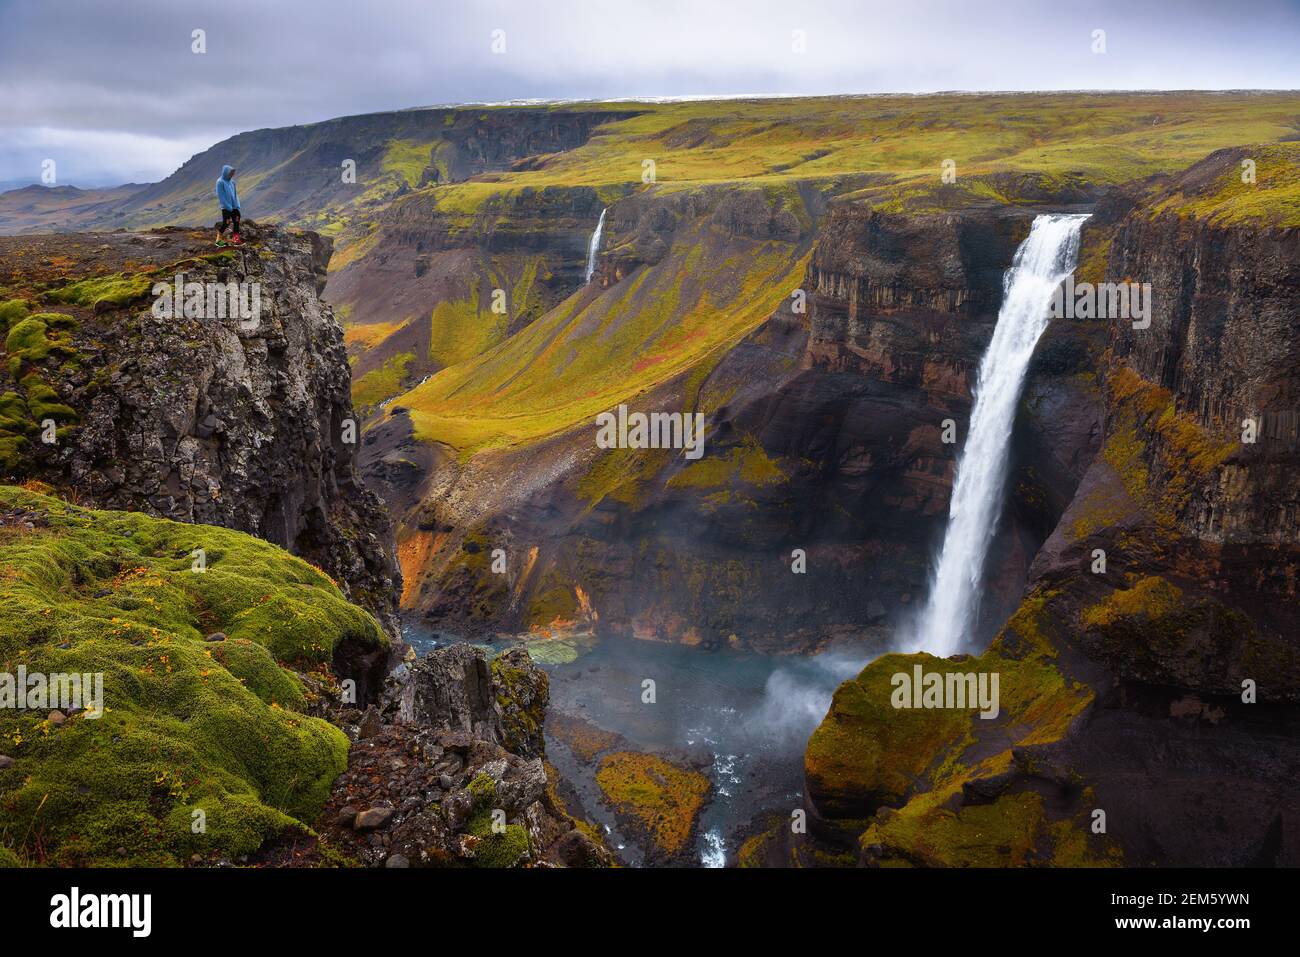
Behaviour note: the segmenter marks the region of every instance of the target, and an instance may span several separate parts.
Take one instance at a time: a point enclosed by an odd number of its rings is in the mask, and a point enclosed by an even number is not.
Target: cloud
[[[169,142],[156,155],[170,157],[201,137],[373,111],[452,102],[738,93],[799,94],[1085,88],[1292,88],[1300,86],[1300,9],[1285,0],[1256,0],[1248,15],[1228,5],[1186,0],[1078,2],[1067,7],[1014,0],[708,0],[609,3],[604,0],[482,0],[478,2],[265,0],[137,0],[129,5],[73,0],[13,0],[0,4],[0,137],[48,129],[84,132],[86,145],[67,144],[69,167],[129,171],[133,179],[156,176],[157,163],[130,138],[115,146],[90,134],[119,133]],[[1107,32],[1106,55],[1090,52],[1094,29]],[[191,52],[194,30],[205,30],[206,53]],[[504,31],[505,53],[493,53],[493,31]],[[0,162],[29,161],[29,155],[5,150]],[[802,31],[807,52],[796,52],[795,31]],[[0,166],[0,181],[15,174]]]
[[[191,156],[227,135],[231,131],[172,138],[133,133],[41,127],[15,129],[0,147],[0,169],[5,170],[4,179],[19,182],[40,182],[43,161],[55,159],[57,184],[69,183],[85,186],[115,185],[125,182],[147,182],[164,178]]]

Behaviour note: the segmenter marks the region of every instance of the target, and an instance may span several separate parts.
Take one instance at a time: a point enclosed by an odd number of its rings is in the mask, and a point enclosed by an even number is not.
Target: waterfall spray
[[[1004,296],[993,336],[979,367],[967,440],[958,459],[947,527],[928,602],[913,640],[914,648],[945,657],[962,650],[977,619],[983,568],[1000,514],[1016,405],[1034,348],[1049,321],[1049,309],[1055,289],[1073,271],[1078,253],[1080,228],[1087,215],[1038,215],[1004,277]]]
[[[592,235],[589,245],[585,282],[589,283],[595,271],[596,265],[607,209],[603,208],[596,227]]]

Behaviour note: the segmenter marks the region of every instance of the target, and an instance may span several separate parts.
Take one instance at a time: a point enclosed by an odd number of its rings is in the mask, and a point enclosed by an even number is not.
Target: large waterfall
[[[979,367],[968,434],[958,459],[947,527],[927,606],[921,616],[912,646],[944,658],[965,649],[977,618],[984,564],[1000,514],[1015,410],[1034,347],[1048,324],[1051,301],[1056,288],[1073,271],[1078,253],[1080,228],[1087,215],[1038,215],[1004,277],[1004,296],[993,336]]]
[[[596,265],[607,209],[603,208],[596,227],[592,235],[589,245],[585,282],[589,283],[595,271]]]

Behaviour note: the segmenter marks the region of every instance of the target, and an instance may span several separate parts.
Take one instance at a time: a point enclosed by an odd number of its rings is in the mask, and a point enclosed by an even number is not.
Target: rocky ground
[[[591,824],[573,816],[557,792],[558,776],[545,759],[542,729],[548,700],[547,677],[521,649],[506,652],[489,662],[481,650],[457,644],[402,663],[387,680],[380,705],[339,711],[334,715],[352,741],[347,770],[335,782],[312,839],[291,838],[264,851],[264,862],[294,866],[320,866],[338,863],[388,867],[610,866],[614,859]]]

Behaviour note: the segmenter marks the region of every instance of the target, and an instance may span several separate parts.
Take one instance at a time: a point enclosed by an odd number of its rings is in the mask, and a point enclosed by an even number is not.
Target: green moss
[[[59,395],[38,375],[34,373],[23,378],[21,383],[26,395],[26,405],[33,422],[39,424],[48,419],[53,419],[56,423],[65,424],[77,421],[78,416],[75,410],[59,401]]]
[[[671,382],[688,380],[701,365],[710,365],[769,316],[805,271],[808,255],[807,243],[740,239],[701,221],[677,232],[667,257],[603,291],[583,290],[484,352],[446,368],[399,399],[410,411],[418,439],[453,445],[465,458],[481,450],[526,444],[592,423],[597,415]],[[518,291],[512,293],[512,311],[518,304]]]
[[[5,341],[5,348],[11,359],[19,358],[28,362],[37,362],[48,356],[50,343],[46,336],[47,326],[43,321],[33,318],[27,318],[21,320],[10,328]]]
[[[20,489],[0,488],[0,508],[22,507],[43,517],[36,531],[0,530],[0,656],[9,671],[21,663],[30,671],[103,674],[105,714],[96,721],[78,713],[58,729],[43,722],[44,715],[12,710],[0,714],[0,743],[18,762],[12,771],[23,784],[0,795],[0,844],[14,848],[23,861],[62,864],[176,864],[192,853],[235,855],[251,852],[267,837],[314,820],[346,762],[347,739],[329,724],[294,711],[305,700],[299,680],[275,660],[287,656],[320,660],[345,637],[374,646],[385,640],[375,620],[349,604],[325,575],[270,544],[230,530],[168,522],[137,514],[88,510]],[[267,607],[289,617],[311,615],[311,628],[290,628],[286,639]],[[207,550],[207,572],[193,572],[193,549]],[[205,812],[207,833],[194,834],[192,811]],[[203,641],[211,630],[229,634],[226,642]]]
[[[299,711],[305,707],[307,699],[302,682],[295,673],[279,665],[269,649],[249,639],[229,639],[225,642],[213,643],[210,656],[264,703]]]
[[[31,444],[30,437],[41,430],[45,422],[52,421],[59,427],[65,427],[79,420],[75,410],[59,401],[57,393],[35,372],[29,372],[20,383],[24,395],[9,391],[0,396],[0,469],[7,474],[16,474],[22,470]],[[23,359],[11,356],[11,372],[18,372]]]
[[[31,426],[31,417],[26,403],[22,397],[14,392],[8,391],[0,395],[0,433],[4,431],[22,433],[28,430]]]
[[[960,752],[970,741],[970,713],[951,709],[896,710],[891,704],[892,676],[900,672],[911,675],[914,664],[922,664],[926,671],[970,671],[969,666],[925,655],[885,655],[868,665],[856,679],[842,684],[835,692],[827,718],[815,729],[805,752],[805,771],[810,789],[818,795],[818,803],[834,816],[861,816],[881,805],[897,804],[909,795],[926,771],[939,764],[950,748]]]
[[[1118,619],[1142,616],[1152,623],[1182,610],[1182,591],[1161,577],[1149,576],[1140,579],[1127,589],[1113,591],[1101,602],[1085,610],[1082,617],[1083,624],[1088,627],[1104,627],[1114,624]]]
[[[44,322],[49,330],[65,330],[72,331],[78,329],[80,324],[74,317],[63,313],[44,312],[31,315],[32,319]]]
[[[383,173],[395,175],[411,187],[418,186],[424,167],[431,165],[431,143],[402,140],[393,140],[388,143],[381,162],[381,169]]]
[[[786,476],[752,437],[748,437],[745,442],[730,448],[725,456],[710,456],[691,463],[667,481],[668,487],[719,488],[732,488],[741,483],[752,485],[768,485],[783,482]]]
[[[1221,148],[1280,140],[1294,135],[1296,108],[1293,93],[1086,93],[782,98],[770,100],[582,104],[585,114],[632,110],[636,115],[599,124],[582,145],[465,182],[446,183],[467,132],[487,142],[510,120],[478,107],[449,110],[433,120],[436,127],[416,132],[398,118],[399,138],[382,128],[381,117],[358,118],[360,143],[384,159],[360,170],[361,186],[304,213],[290,205],[266,212],[327,233],[360,231],[402,185],[414,185],[426,164],[439,170],[443,183],[412,198],[436,197],[439,217],[457,225],[507,204],[510,197],[557,188],[593,189],[605,206],[641,189],[642,159],[655,159],[659,193],[695,190],[708,183],[759,186],[803,225],[795,195],[864,193],[867,201],[883,205],[899,197],[934,203],[1044,202],[1044,191],[1061,191],[1072,183],[1104,186],[1180,170]],[[176,190],[158,206],[134,214],[128,226],[211,222],[210,195]],[[244,175],[248,193],[281,194],[276,183],[292,175],[301,153],[287,151]],[[941,157],[958,163],[959,181],[934,198]],[[541,122],[562,106],[509,107]]]
[[[85,279],[47,293],[46,298],[50,301],[92,308],[102,303],[114,307],[125,305],[145,297],[152,288],[153,281],[149,273],[121,273],[112,275]]]
[[[874,824],[861,836],[860,843],[865,847],[878,846],[884,855],[897,854],[912,863],[925,866],[999,867],[1024,865],[1039,838],[1043,824],[1043,804],[1041,796],[1030,791],[1006,795],[989,804],[964,807],[957,810],[934,806],[927,807],[924,813],[915,812],[886,815],[884,822]]]
[[[574,621],[580,609],[572,587],[558,578],[550,580],[531,596],[525,617],[525,624],[530,627],[545,627],[561,622]]]
[[[28,316],[29,310],[29,305],[25,300],[15,299],[0,303],[0,329],[7,329]]]
[[[1087,230],[1084,234],[1075,275],[1076,282],[1098,284],[1105,281],[1110,251],[1114,236],[1113,231]]]
[[[1101,487],[1093,490],[1080,502],[1072,507],[1074,516],[1069,528],[1070,535],[1074,541],[1081,541],[1121,520],[1133,510],[1132,504],[1121,491]],[[1112,447],[1112,455],[1116,451]]]
[[[25,454],[30,446],[28,436],[36,431],[36,425],[31,419],[30,413],[23,398],[15,392],[10,391],[0,394],[0,470],[6,473],[16,473],[24,462]]]
[[[469,298],[439,301],[434,307],[430,317],[431,331],[429,355],[431,360],[443,366],[450,365],[481,353],[487,347],[500,339],[507,326],[505,317],[490,314],[485,317],[480,314],[476,287]]]
[[[24,436],[0,432],[0,472],[7,474],[16,474],[21,468],[25,460],[25,455],[31,444]]]
[[[1195,187],[1174,189],[1152,198],[1150,209],[1153,214],[1173,212],[1180,216],[1209,221],[1220,226],[1248,224],[1285,228],[1300,225],[1300,144],[1293,142],[1258,144],[1237,149],[1221,175],[1207,184],[1197,179]],[[1244,180],[1243,160],[1254,164],[1255,179],[1252,183]]]
[[[1112,369],[1107,377],[1112,413],[1108,437],[1102,451],[1103,457],[1116,470],[1132,498],[1150,513],[1162,540],[1170,541],[1198,483],[1203,481],[1239,448],[1237,439],[1220,436],[1198,423],[1192,415],[1177,408],[1173,394],[1144,378],[1129,366],[1122,364]]]
[[[591,466],[580,478],[577,488],[577,495],[593,507],[606,498],[632,505],[640,504],[642,490],[651,477],[672,457],[670,450],[616,448],[604,451],[596,457]]]
[[[777,823],[745,840],[737,851],[736,860],[737,866],[741,868],[760,868],[764,866],[771,849],[780,839],[779,829],[785,827],[785,823]]]
[[[624,751],[607,755],[602,761],[595,778],[607,801],[618,811],[639,823],[647,832],[657,847],[670,855],[678,853],[684,846],[711,787],[709,779],[698,772],[677,766],[655,755]]]
[[[352,396],[354,406],[363,413],[373,409],[385,401],[400,393],[404,387],[407,367],[414,359],[413,353],[402,353],[388,358],[381,367],[366,374],[353,383]]]
[[[992,806],[960,807],[959,798],[966,782],[1004,773],[1011,767],[1011,747],[1026,748],[1058,741],[1093,700],[1092,690],[1069,679],[1057,668],[1050,603],[1056,594],[1039,592],[1028,596],[987,651],[979,657],[953,660],[921,655],[888,655],[870,664],[858,677],[837,689],[830,711],[809,742],[805,762],[808,785],[833,829],[860,834],[862,844],[881,860],[925,864],[989,865],[1027,862],[1031,849],[1040,856],[1043,831],[1050,824],[1031,795],[1011,795]],[[925,672],[998,673],[1000,716],[988,722],[973,709],[894,709],[890,700],[892,674],[910,671],[918,663]],[[874,823],[862,820],[884,806]]]
[[[474,848],[474,866],[480,868],[500,869],[518,865],[526,860],[532,849],[527,830],[519,824],[507,824],[501,832],[493,829],[491,812],[487,811],[472,818],[468,826],[468,832],[479,839]]]
[[[491,808],[495,798],[495,782],[492,777],[484,773],[479,773],[467,784],[467,789],[473,798],[475,810],[480,810]]]
[[[52,356],[75,358],[76,351],[72,344],[70,332],[77,325],[72,318],[61,314],[43,313],[20,320],[10,327],[5,340],[5,350],[8,355],[8,369],[11,376],[16,379],[20,377],[24,366],[39,363]]]
[[[496,831],[493,826],[493,812],[496,799],[496,787],[494,779],[484,773],[479,773],[466,786],[473,799],[473,813],[467,828],[468,833],[479,839],[474,848],[474,866],[486,868],[500,868],[513,866],[529,853],[531,847],[526,829],[517,824],[507,824],[503,831]]]
[[[493,658],[490,667],[495,687],[495,693],[502,717],[504,744],[509,750],[520,752],[534,742],[542,742],[541,731],[549,698],[549,686],[546,674],[538,670],[526,669],[515,664],[510,653]]]

